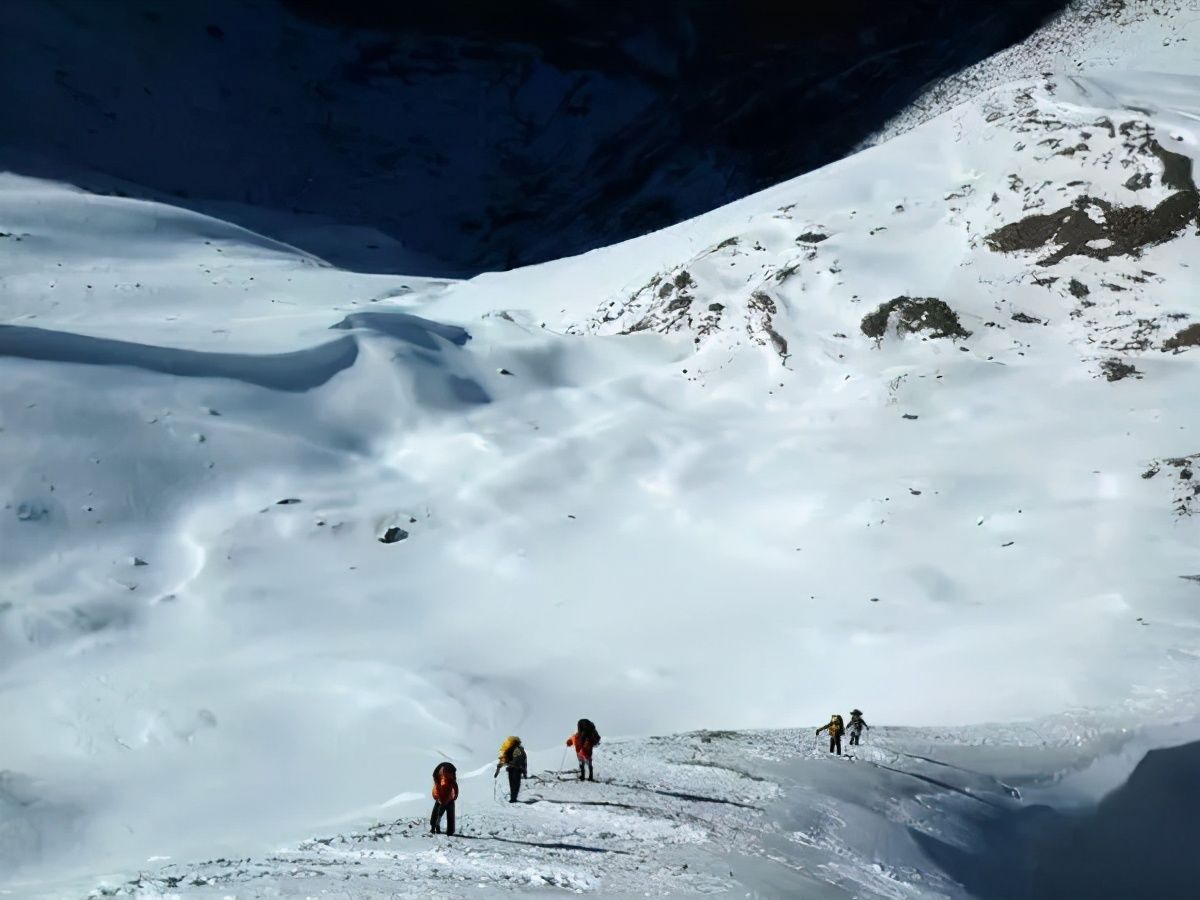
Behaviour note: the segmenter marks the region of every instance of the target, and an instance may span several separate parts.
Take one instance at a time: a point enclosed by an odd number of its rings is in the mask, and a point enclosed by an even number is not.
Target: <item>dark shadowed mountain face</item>
[[[0,166],[24,174],[65,178],[94,190],[162,198],[221,216],[352,268],[457,275],[532,263],[584,251],[666,226],[841,157],[908,103],[923,86],[1020,40],[1065,4],[1062,0],[1012,0],[1003,4],[892,0],[817,3],[545,0],[506,4],[482,1],[419,4],[360,0],[216,0],[203,4],[25,0],[0,6]]]
[[[1133,897],[1194,897],[1200,878],[1200,861],[1195,850],[1200,840],[1200,814],[1194,801],[1200,786],[1200,742],[1148,752],[1125,783],[1104,798],[1093,810],[1068,816],[1043,806],[1030,806],[1015,814],[1000,814],[980,822],[975,850],[966,850],[913,831],[914,838],[931,859],[980,900],[1088,898],[1092,900],[1122,900]]]

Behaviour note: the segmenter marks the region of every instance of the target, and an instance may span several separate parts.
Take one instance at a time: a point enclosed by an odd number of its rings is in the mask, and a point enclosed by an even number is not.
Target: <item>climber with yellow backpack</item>
[[[528,773],[527,757],[520,738],[516,736],[509,736],[502,744],[499,751],[497,765],[493,777],[497,778],[502,767],[507,770],[510,793],[510,803],[517,802],[522,779],[526,778]]]
[[[841,737],[845,730],[842,717],[836,713],[832,714],[830,722],[816,731],[818,736],[824,731],[828,731],[830,738],[830,753],[842,754],[841,741]]]

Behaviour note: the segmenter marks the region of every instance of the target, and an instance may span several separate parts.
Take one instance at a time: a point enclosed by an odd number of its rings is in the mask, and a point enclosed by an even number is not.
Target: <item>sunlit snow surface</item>
[[[1039,263],[1061,245],[1005,254],[986,239],[1000,228],[1091,196],[1120,208],[1196,199],[1178,180],[1199,153],[1200,78],[1146,74],[1042,78],[1003,86],[882,146],[659,234],[569,260],[459,284],[347,273],[223,223],[174,208],[0,175],[0,672],[0,885],[18,896],[76,896],[176,860],[249,858],[245,883],[226,870],[214,896],[307,892],[293,871],[361,860],[372,890],[420,895],[553,885],[610,892],[730,889],[786,894],[819,882],[835,896],[962,896],[970,879],[908,830],[956,842],[970,835],[972,791],[1016,815],[1024,802],[996,782],[1016,772],[1063,803],[1084,803],[1119,785],[1148,747],[1182,740],[1136,729],[1197,716],[1200,598],[1189,454],[1200,452],[1194,353],[1162,349],[1199,311],[1200,247],[1195,216],[1137,254]],[[605,744],[606,778],[586,799],[625,805],[557,809],[583,786],[534,783],[528,808],[490,806],[485,768],[504,734],[521,733],[541,769],[558,769],[561,743],[582,714],[609,736],[793,727],[799,732]],[[862,334],[862,318],[897,296],[942,299],[959,317],[966,339]],[[447,757],[464,773],[463,827],[481,840],[441,850],[419,838],[432,766]],[[855,762],[821,760],[811,730],[857,704],[873,724],[938,726],[933,731],[883,731]],[[362,856],[371,821],[410,856]],[[692,744],[701,758],[750,773],[677,774]],[[1065,794],[1058,772],[1085,772],[1096,758],[1106,773]],[[648,788],[731,799],[756,809],[644,794]],[[596,847],[600,852],[489,843],[483,836]],[[1122,241],[1130,216],[1088,212]],[[744,829],[757,862],[731,861]],[[303,850],[296,841],[311,835],[347,835]],[[145,891],[206,889],[152,880]],[[1112,359],[1138,371],[1111,382]]]

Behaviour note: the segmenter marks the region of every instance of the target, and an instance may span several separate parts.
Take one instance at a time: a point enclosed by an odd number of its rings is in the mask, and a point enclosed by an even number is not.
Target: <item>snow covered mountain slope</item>
[[[1076,714],[1062,744],[1095,734],[1071,756],[1030,760],[1040,776],[1108,754],[1121,729],[1196,717],[1199,632],[1193,460],[1200,450],[1194,382],[1200,84],[1194,76],[1142,74],[1043,77],[999,88],[888,143],[690,222],[585,256],[462,283],[348,274],[281,244],[192,211],[0,175],[0,721],[5,722],[0,807],[0,886],[22,897],[98,876],[115,885],[155,858],[261,858],[299,834],[338,834],[387,813],[408,823],[424,811],[428,772],[440,758],[485,767],[504,734],[520,733],[550,769],[574,720],[586,714],[608,735],[815,725],[856,703],[880,724],[951,726]],[[945,873],[925,895],[964,895],[969,873],[885,840],[851,858]],[[821,767],[788,810],[796,817],[841,790],[842,781]],[[835,844],[802,850],[803,820],[769,853],[833,865]],[[587,868],[572,884],[621,891],[629,884]],[[880,807],[896,786],[869,781],[855,802]],[[707,856],[693,890],[728,877]],[[913,891],[873,880],[862,896],[910,896]],[[990,745],[962,765],[1003,779],[986,761]],[[1119,757],[1114,788],[1138,761]]]
[[[1063,10],[1029,38],[936,82],[862,146],[879,144],[989,90],[1018,79],[1033,78],[1048,72],[1067,72],[1080,75],[1116,71],[1142,71],[1200,75],[1200,55],[1195,46],[1195,30],[1200,19],[1199,0],[1074,0]]]

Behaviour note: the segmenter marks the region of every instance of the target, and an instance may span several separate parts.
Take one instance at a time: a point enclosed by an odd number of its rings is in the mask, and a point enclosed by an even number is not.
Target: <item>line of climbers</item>
[[[452,763],[442,762],[434,769],[432,795],[434,802],[430,823],[432,834],[442,833],[441,823],[444,816],[446,821],[446,835],[455,834],[455,803],[459,794],[456,776],[456,768]],[[522,781],[528,777],[528,759],[521,740],[518,736],[508,736],[501,745],[493,778],[498,778],[501,768],[507,771],[510,804],[517,802]],[[579,766],[579,781],[587,780],[595,782],[592,758],[594,749],[602,740],[593,722],[586,718],[578,720],[576,732],[567,739],[566,746],[574,748]]]
[[[432,795],[434,802],[430,823],[432,834],[442,833],[441,823],[444,816],[446,822],[445,835],[455,834],[455,803],[459,795],[456,766],[449,762],[442,762],[434,769]],[[522,780],[528,778],[528,759],[521,740],[518,736],[509,736],[501,744],[493,777],[497,779],[502,768],[507,772],[510,803],[517,803]],[[586,718],[578,720],[576,732],[566,739],[566,746],[574,748],[579,768],[579,780],[595,781],[593,765],[593,750],[602,740],[593,722]],[[851,746],[859,746],[862,730],[871,728],[865,721],[861,710],[853,709],[848,727],[840,714],[832,714],[830,722],[816,731],[817,736],[828,730],[830,741],[829,753],[842,754],[842,735],[849,729]]]
[[[830,753],[842,754],[841,736],[848,729],[844,723],[841,715],[836,713],[831,716],[830,722],[816,731],[817,737],[824,731],[828,731],[830,739]],[[862,717],[862,712],[855,708],[851,713],[851,718],[848,728],[850,732],[850,746],[860,745],[861,732],[865,728],[869,731],[869,726]]]

